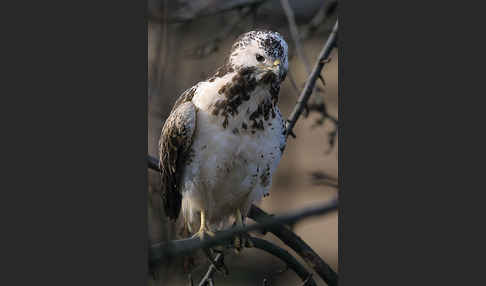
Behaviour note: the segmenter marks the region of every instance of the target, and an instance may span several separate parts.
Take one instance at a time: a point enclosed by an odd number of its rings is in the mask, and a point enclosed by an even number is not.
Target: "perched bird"
[[[243,225],[251,204],[268,195],[273,174],[280,160],[285,144],[285,124],[278,107],[280,85],[285,78],[288,70],[288,45],[279,33],[270,31],[252,31],[243,34],[236,40],[226,61],[210,78],[197,84],[184,92],[176,101],[163,127],[159,143],[159,155],[162,178],[162,196],[166,214],[172,219],[177,219],[181,210],[186,224],[191,233],[199,229],[194,236],[202,238],[206,235],[213,235],[215,230],[224,227],[233,220],[236,225]],[[237,249],[242,247],[243,237],[235,242]]]

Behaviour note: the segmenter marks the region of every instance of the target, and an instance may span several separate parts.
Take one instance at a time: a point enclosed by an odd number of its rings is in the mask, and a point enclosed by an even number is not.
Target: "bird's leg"
[[[238,254],[243,248],[244,247],[253,247],[253,245],[249,236],[247,233],[243,233],[236,235],[233,242],[235,249],[235,250]],[[244,223],[242,215],[240,209],[237,209],[236,212],[235,217],[236,215],[235,227],[243,227]]]
[[[206,215],[205,211],[201,210],[200,215],[200,227],[199,231],[192,236],[192,238],[199,238],[200,240],[204,239],[206,235],[213,236],[215,235],[214,232],[210,231],[207,225],[206,220]],[[218,263],[215,260],[214,253],[213,249],[209,248],[202,248],[203,251],[207,257],[210,263],[215,267],[217,271],[224,273],[228,272],[227,271],[226,267],[222,262]],[[225,267],[222,270],[221,267]]]
[[[200,227],[199,231],[192,236],[193,238],[196,237],[197,237],[202,240],[203,238],[204,240],[204,236],[208,235],[210,236],[214,236],[214,232],[210,231],[206,223],[206,215],[205,211],[202,210],[200,213]]]

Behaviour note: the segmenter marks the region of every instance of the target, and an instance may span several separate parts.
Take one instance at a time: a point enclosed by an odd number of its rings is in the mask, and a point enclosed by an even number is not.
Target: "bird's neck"
[[[269,120],[275,116],[278,101],[279,83],[268,78],[257,78],[254,74],[238,72],[234,72],[226,75],[220,80],[214,82],[214,87],[218,94],[213,98],[212,103],[208,106],[208,110],[213,118],[222,124],[223,128],[230,128],[232,131],[235,126],[247,125],[255,130],[258,130],[263,121]]]

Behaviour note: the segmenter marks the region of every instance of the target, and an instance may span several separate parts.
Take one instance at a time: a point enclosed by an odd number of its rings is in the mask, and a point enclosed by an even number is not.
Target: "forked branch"
[[[283,224],[277,224],[267,229],[288,246],[295,251],[298,255],[302,257],[306,264],[314,270],[329,286],[337,286],[338,282],[338,276],[324,260],[303,240]],[[248,217],[257,222],[263,221],[271,216],[266,213],[258,207],[252,204]]]
[[[311,73],[308,78],[296,104],[287,122],[286,130],[287,138],[289,135],[294,136],[293,129],[296,123],[303,111],[313,91],[316,82],[319,77],[321,77],[320,73],[325,64],[329,61],[329,56],[332,50],[336,45],[338,26],[338,21],[336,21],[335,25],[324,46],[315,64]]]
[[[153,244],[150,249],[149,259],[150,263],[156,264],[161,260],[176,256],[187,255],[201,248],[208,248],[220,245],[230,244],[232,239],[237,235],[253,231],[267,229],[279,224],[294,224],[306,218],[314,216],[323,215],[331,212],[337,210],[338,204],[337,198],[327,203],[316,207],[307,208],[297,212],[273,217],[262,218],[259,223],[241,227],[240,226],[234,227],[228,230],[219,231],[215,236],[200,241],[197,237],[170,241]]]

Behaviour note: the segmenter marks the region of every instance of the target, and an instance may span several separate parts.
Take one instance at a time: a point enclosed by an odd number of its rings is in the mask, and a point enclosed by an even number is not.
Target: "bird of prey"
[[[279,96],[280,85],[285,78],[288,70],[288,45],[280,34],[276,32],[262,30],[244,33],[237,38],[224,64],[208,79],[198,83],[183,93],[176,101],[169,116],[163,126],[159,143],[159,155],[162,179],[162,198],[166,214],[173,220],[177,219],[181,210],[188,229],[191,233],[199,229],[194,235],[202,239],[207,235],[213,235],[215,230],[223,227],[232,221],[239,226],[243,225],[251,204],[268,195],[273,174],[280,160],[285,144],[285,123],[277,105]],[[243,238],[234,243],[242,248]]]

